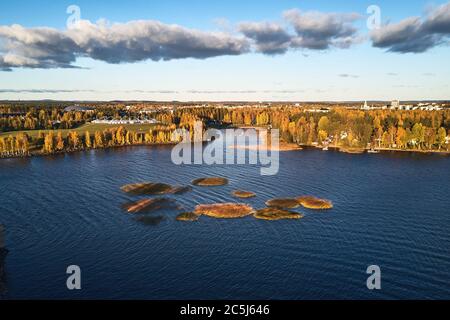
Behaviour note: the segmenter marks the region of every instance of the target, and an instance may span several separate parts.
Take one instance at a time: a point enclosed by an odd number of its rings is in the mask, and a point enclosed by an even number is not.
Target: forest
[[[122,126],[116,126],[100,131],[81,133],[75,129],[93,120],[105,118],[114,119],[138,119],[144,117],[141,113],[128,111],[118,108],[99,108],[91,112],[65,112],[60,108],[46,108],[38,107],[18,110],[11,108],[0,110],[0,157],[26,156],[33,154],[48,154],[131,145],[176,143],[172,139],[175,129],[180,128],[192,129],[195,121],[203,121],[206,126],[235,127],[244,126],[269,127],[280,130],[280,136],[284,141],[305,146],[331,146],[339,148],[346,148],[433,151],[449,152],[450,120],[450,108],[439,111],[424,111],[376,110],[366,111],[342,107],[312,111],[306,108],[289,106],[232,108],[214,107],[180,108],[170,111],[158,111],[144,115],[158,120],[159,124],[144,133],[128,130]],[[32,136],[28,133],[37,131],[37,135]],[[61,130],[68,131],[65,135]]]

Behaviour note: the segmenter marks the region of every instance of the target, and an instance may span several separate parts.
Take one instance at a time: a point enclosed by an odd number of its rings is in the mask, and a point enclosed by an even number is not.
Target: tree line
[[[43,154],[51,154],[63,152],[68,152],[92,149],[97,149],[121,146],[149,144],[162,144],[173,143],[175,126],[156,126],[147,132],[143,133],[128,130],[121,126],[121,127],[109,129],[102,131],[96,131],[93,133],[86,131],[82,134],[77,131],[69,131],[65,137],[61,131],[40,132],[34,140],[25,133],[20,133],[14,136],[0,137],[0,156],[4,157],[21,156],[30,155],[31,151]]]
[[[450,109],[432,112],[420,110],[409,111],[377,110],[367,111],[345,108],[334,108],[324,112],[312,112],[299,107],[278,107],[276,108],[240,108],[236,109],[214,108],[196,109],[191,111],[199,118],[219,121],[225,124],[236,126],[270,126],[280,130],[280,134],[283,140],[304,145],[333,145],[337,147],[406,149],[429,150],[448,150],[449,146],[446,142],[446,138],[450,135]]]
[[[258,108],[224,108],[210,107],[177,109],[171,112],[155,112],[149,115],[164,124],[144,133],[134,132],[121,127],[101,131],[80,133],[79,130],[72,130],[65,136],[57,130],[39,133],[35,139],[22,132],[4,137],[0,137],[0,156],[14,156],[27,155],[31,152],[40,152],[48,154],[59,152],[103,148],[126,145],[166,143],[172,143],[172,134],[176,128],[186,128],[192,132],[195,122],[200,120],[207,124],[213,122],[228,126],[261,126],[279,129],[281,137],[284,141],[307,145],[329,145],[339,147],[364,148],[384,148],[404,150],[449,150],[448,137],[450,133],[450,109],[429,112],[421,110],[407,111],[377,110],[367,111],[338,107],[327,110],[312,111],[301,107],[287,106]],[[46,129],[57,129],[53,121],[58,118],[58,126],[74,129],[78,124],[87,122],[90,118],[108,115],[120,118],[118,111],[107,111],[97,110],[93,113],[72,112],[62,113],[55,109],[42,109],[38,111],[29,111],[29,117],[21,120],[23,124],[15,126],[16,130],[22,126],[27,129],[39,128]],[[9,127],[14,120],[8,122]]]

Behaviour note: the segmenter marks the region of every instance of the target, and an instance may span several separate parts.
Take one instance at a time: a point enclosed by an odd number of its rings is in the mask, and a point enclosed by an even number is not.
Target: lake
[[[188,165],[176,166],[170,160],[171,146],[154,147],[130,147],[27,159],[0,160],[0,222],[6,226],[5,238],[8,252],[5,264],[6,280],[4,298],[111,299],[438,299],[450,299],[450,158],[438,155],[394,154],[355,155],[315,150],[285,152],[280,154],[280,170],[276,176],[261,176],[258,165],[204,166]],[[197,204],[221,202],[241,202],[230,195],[236,189],[255,191],[258,197],[242,201],[262,209],[266,200],[275,197],[310,195],[332,200],[335,209],[319,212],[301,208],[294,210],[305,214],[302,220],[264,221],[250,217],[233,220],[219,220],[201,216],[198,222],[179,222],[174,219],[179,212],[193,210]],[[172,196],[183,208],[178,211],[162,211],[150,214],[155,218],[152,224],[142,224],[120,208],[124,203],[142,198],[125,194],[119,189],[124,184],[142,181],[153,181],[186,186],[191,180],[205,176],[223,176],[231,180],[228,186],[209,188],[194,187],[193,191],[182,195]],[[80,266],[82,274],[82,290],[69,291],[66,287],[66,267],[74,264]],[[371,291],[366,288],[367,267],[371,265],[380,265],[382,289]]]

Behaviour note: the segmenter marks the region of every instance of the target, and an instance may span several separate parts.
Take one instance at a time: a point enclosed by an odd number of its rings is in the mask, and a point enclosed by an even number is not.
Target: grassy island
[[[323,210],[332,209],[333,205],[331,201],[317,198],[312,196],[304,196],[297,198],[297,200],[303,207],[310,209],[319,210]]]
[[[196,214],[192,212],[185,212],[180,214],[176,217],[177,222],[178,221],[197,221],[199,219],[199,215]]]
[[[127,193],[135,195],[159,195],[168,193],[172,190],[172,186],[162,183],[155,183],[145,182],[147,183],[143,183],[129,184],[122,187],[121,186],[121,190]]]
[[[195,208],[194,213],[198,215],[205,215],[210,217],[227,219],[232,218],[238,218],[247,216],[252,214],[254,210],[251,206],[245,204],[229,203],[225,203],[221,204],[199,205]]]
[[[196,179],[192,181],[192,184],[196,186],[206,186],[204,187],[213,186],[223,186],[228,184],[228,179],[220,177],[205,177],[207,178],[202,178]]]
[[[236,190],[232,192],[232,195],[238,198],[251,198],[256,197],[256,194],[253,192],[240,190]]]
[[[258,219],[276,221],[274,220],[293,219],[299,219],[303,218],[303,215],[298,213],[293,212],[281,209],[273,208],[264,208],[266,209],[257,210],[254,214],[253,216]]]
[[[134,195],[152,195],[175,194],[182,194],[190,191],[193,189],[189,186],[172,186],[167,184],[161,183],[156,183],[146,182],[144,183],[127,184],[121,187],[121,191]]]
[[[281,209],[291,209],[296,208],[300,206],[300,204],[296,199],[292,198],[275,198],[277,199],[272,199],[267,201],[266,204],[269,208],[270,207]]]

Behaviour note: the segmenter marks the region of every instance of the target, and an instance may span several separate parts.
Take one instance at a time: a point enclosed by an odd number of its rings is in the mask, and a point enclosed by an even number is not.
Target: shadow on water
[[[121,208],[125,211],[130,214],[146,214],[161,210],[179,210],[183,208],[173,199],[167,198],[156,198],[154,199],[145,199],[133,202],[129,202],[122,205]]]
[[[165,220],[165,217],[161,216],[154,216],[156,217],[150,216],[139,216],[141,217],[136,217],[135,220],[140,223],[147,226],[158,226],[161,222]]]
[[[8,251],[5,247],[4,234],[4,227],[1,223],[0,226],[0,298],[6,293],[7,289],[6,275],[5,264],[6,258]]]
[[[10,165],[15,167],[24,168],[29,167],[31,163],[32,159],[33,158],[27,157],[25,158],[0,158],[0,165],[4,165],[6,166]]]

